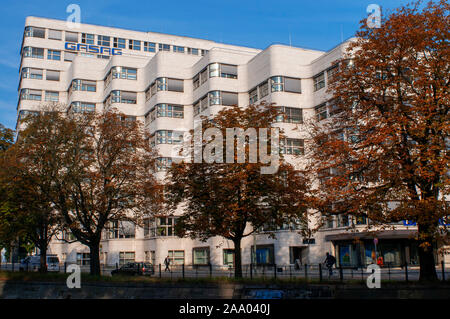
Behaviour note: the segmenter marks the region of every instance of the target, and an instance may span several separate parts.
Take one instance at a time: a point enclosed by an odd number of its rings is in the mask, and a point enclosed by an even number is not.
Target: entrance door
[[[300,260],[298,261],[302,264],[303,263],[302,256],[302,249],[305,247],[301,247],[291,246],[290,249],[290,264],[295,264],[296,260]]]

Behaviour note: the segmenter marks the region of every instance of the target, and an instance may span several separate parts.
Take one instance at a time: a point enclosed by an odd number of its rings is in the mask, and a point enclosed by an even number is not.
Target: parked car
[[[154,274],[154,267],[151,263],[137,262],[133,262],[125,264],[119,268],[112,271],[110,275],[133,275],[131,276],[138,275],[147,275],[149,276]]]
[[[35,255],[33,256],[29,256],[21,260],[19,268],[19,270],[24,271],[38,271],[40,267],[40,255]],[[47,262],[47,271],[54,272],[58,272],[60,271],[60,267],[59,258],[55,255],[49,254],[46,256]]]

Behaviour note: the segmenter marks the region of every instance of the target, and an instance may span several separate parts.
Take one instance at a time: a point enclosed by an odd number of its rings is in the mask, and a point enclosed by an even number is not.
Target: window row
[[[237,65],[232,65],[220,63],[211,63],[196,75],[194,76],[193,81],[193,86],[194,90],[198,88],[202,84],[206,82],[208,78],[219,77],[237,79],[238,74],[237,73]]]
[[[326,119],[341,112],[341,111],[337,104],[332,101],[334,100],[329,101],[321,104],[315,107],[316,120],[319,121]]]
[[[181,79],[175,79],[171,78],[161,77],[162,78],[158,78],[147,88],[146,93],[146,100],[148,100],[158,92],[163,91],[184,92],[184,81]]]
[[[153,146],[161,144],[181,144],[183,141],[184,132],[180,131],[166,130],[158,130],[151,136],[150,137],[150,144]]]
[[[221,91],[210,91],[210,92],[194,103],[194,116],[198,114],[206,109],[210,106],[217,105],[230,106],[238,104],[238,95],[237,93]]]
[[[43,90],[39,90],[24,88],[26,89],[21,89],[20,94],[20,100],[27,100],[42,101]],[[44,91],[44,101],[49,102],[58,102],[59,100],[59,92],[53,91]]]
[[[133,80],[137,80],[137,70],[136,68],[132,68],[119,66],[114,66],[116,67],[112,67],[105,79],[105,87],[108,86],[112,79],[120,79]]]
[[[175,225],[178,217],[157,217],[155,218],[149,218],[144,220],[144,237],[148,238],[150,237],[171,236],[175,236]]]
[[[73,113],[80,113],[91,112],[95,112],[96,107],[95,103],[83,102],[77,101],[75,101],[70,104],[68,112]]]
[[[201,54],[203,57],[209,50],[159,43],[157,47],[157,43],[139,40],[116,37],[86,33],[81,33],[81,43],[109,47],[114,47],[114,48],[135,50],[140,51],[142,47],[145,52],[156,52],[157,48],[161,51],[171,51],[179,53],[185,53],[193,55],[197,55]],[[46,33],[46,29],[32,26],[28,26],[25,28],[24,37],[30,37],[45,38]],[[48,29],[47,38],[55,40],[62,40],[63,38],[61,30]],[[70,42],[79,42],[79,33],[73,32],[65,31],[65,41]]]
[[[113,90],[108,96],[105,101],[105,106],[109,106],[113,103],[137,104],[137,92],[133,92],[117,90]]]
[[[150,111],[146,113],[145,117],[145,121],[147,125],[148,124],[155,120],[155,119],[160,117],[179,118],[184,118],[184,106],[182,105],[177,105],[162,103],[163,104],[158,104],[153,107]]]
[[[44,79],[44,70],[45,72],[45,78],[46,80],[55,81],[59,81],[60,79],[60,71],[50,70],[46,70],[35,68],[30,68],[26,67],[28,68],[22,68],[21,73],[21,78],[32,79],[36,79],[40,80]]]
[[[28,57],[41,59],[45,59],[45,50],[47,50],[47,60],[61,61],[62,57],[62,52],[59,50],[48,49],[33,47],[24,47],[22,53],[24,57]],[[78,53],[73,51],[69,52],[70,51],[64,51],[64,61],[69,62],[73,61],[75,57],[76,57]],[[80,52],[80,56],[93,57],[96,55],[90,53]],[[106,59],[111,58],[107,55],[96,54],[97,58]]]
[[[276,108],[283,114],[281,114],[276,117],[276,122],[289,123],[299,124],[303,123],[303,117],[302,110],[303,109],[299,108],[281,106]]]
[[[252,104],[263,98],[269,94],[269,83],[270,85],[270,92],[282,92],[301,93],[301,79],[297,78],[288,77],[282,76],[274,76],[258,85],[253,89],[249,91],[249,103]]]
[[[336,81],[336,76],[340,66],[339,64],[335,64],[326,70],[319,73],[314,76],[313,75],[314,91],[317,91],[325,87],[326,83],[326,80],[329,83]],[[351,59],[349,62],[345,61],[345,66],[351,66]],[[326,77],[327,79],[325,80],[325,74],[326,72]]]

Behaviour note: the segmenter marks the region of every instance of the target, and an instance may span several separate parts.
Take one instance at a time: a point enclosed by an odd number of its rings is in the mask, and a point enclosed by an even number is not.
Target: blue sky
[[[11,128],[15,128],[19,75],[18,71],[20,60],[19,53],[26,16],[35,16],[59,19],[67,19],[66,7],[73,2],[81,7],[81,22],[144,31],[151,31],[202,38],[230,44],[240,45],[264,49],[274,43],[291,44],[295,46],[321,50],[329,50],[344,39],[351,37],[359,27],[359,21],[367,16],[366,9],[369,4],[379,4],[385,11],[410,2],[412,0],[299,0],[287,1],[279,0],[239,1],[231,0],[213,1],[179,1],[173,0],[157,1],[145,0],[141,1],[131,0],[124,1],[112,0],[79,1],[75,0],[65,1],[36,1],[23,0],[2,2],[2,17],[0,21],[0,28],[2,35],[0,45],[0,123]]]

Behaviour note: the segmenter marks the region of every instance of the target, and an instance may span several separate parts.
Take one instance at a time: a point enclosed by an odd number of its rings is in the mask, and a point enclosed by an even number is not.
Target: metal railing
[[[298,279],[317,282],[326,281],[366,281],[371,274],[366,267],[334,267],[330,270],[323,264],[282,265],[274,264],[246,264],[242,266],[242,274],[243,278],[256,279],[287,279]],[[186,265],[182,264],[178,265],[170,265],[166,268],[165,264],[155,264],[153,277],[177,279],[182,278],[233,278],[235,269],[231,266],[211,265]],[[420,270],[418,265],[413,265],[405,264],[401,267],[396,266],[394,267],[389,263],[381,267],[381,280],[400,281],[415,281],[419,280]],[[0,271],[37,271],[37,269],[24,268],[20,263],[2,263],[0,266]],[[450,280],[450,267],[441,262],[436,268],[437,275],[439,280]],[[107,265],[101,264],[101,275],[110,276],[112,270],[119,268],[118,264],[112,265]],[[67,272],[67,267],[72,263],[60,263],[59,272],[63,273]],[[79,265],[83,273],[89,273],[90,269],[89,265]]]

